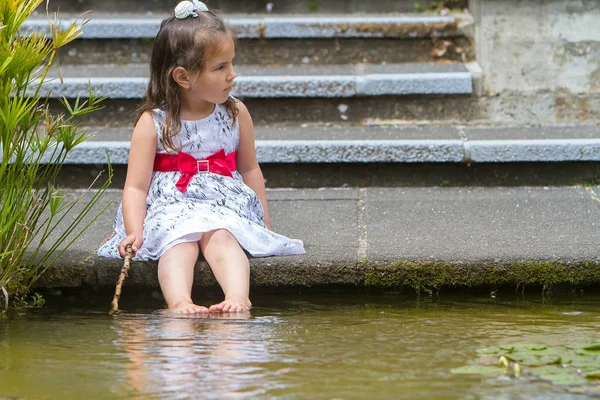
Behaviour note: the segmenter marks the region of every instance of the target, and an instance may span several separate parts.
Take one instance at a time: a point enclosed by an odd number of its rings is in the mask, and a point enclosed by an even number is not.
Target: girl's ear
[[[192,86],[191,85],[190,74],[182,67],[177,67],[172,71],[172,76],[176,83],[183,88],[188,89]]]

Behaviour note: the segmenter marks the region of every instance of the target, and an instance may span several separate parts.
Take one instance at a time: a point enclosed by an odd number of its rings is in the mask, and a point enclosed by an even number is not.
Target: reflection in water
[[[599,340],[600,296],[568,296],[550,299],[512,297],[491,299],[487,296],[406,300],[397,295],[385,296],[320,294],[296,296],[255,297],[252,316],[175,317],[153,312],[156,307],[139,308],[141,314],[125,313],[112,317],[107,316],[105,300],[96,311],[76,309],[36,314],[0,322],[0,396],[54,399],[174,398],[207,399],[365,399],[492,399],[561,400],[582,398],[524,379],[504,379],[453,375],[450,370],[470,363],[478,357],[477,348],[514,343],[544,343],[551,346]]]
[[[279,352],[277,341],[271,341],[269,326],[276,322],[273,317],[251,319],[249,315],[233,315],[221,314],[208,317],[190,316],[169,316],[158,313],[147,315],[123,314],[118,317],[115,326],[119,337],[118,343],[127,354],[131,362],[126,367],[126,393],[135,397],[190,398],[213,398],[224,399],[258,395],[265,390],[264,381],[259,384],[256,377],[265,378],[265,373],[256,364],[272,361],[276,357],[271,351]]]

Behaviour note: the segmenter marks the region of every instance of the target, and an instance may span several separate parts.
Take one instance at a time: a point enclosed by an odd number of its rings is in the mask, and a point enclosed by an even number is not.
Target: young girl
[[[181,1],[175,9],[175,16],[163,20],[153,46],[150,68],[150,78],[144,103],[141,107],[132,136],[127,175],[122,200],[115,222],[115,235],[97,251],[100,256],[119,258],[124,256],[126,245],[131,244],[136,260],[158,260],[158,279],[169,309],[182,313],[223,312],[241,312],[250,309],[249,290],[249,263],[246,252],[256,257],[304,254],[303,242],[271,232],[263,176],[256,159],[252,119],[244,104],[230,96],[236,75],[233,66],[235,38],[220,16],[198,1]],[[201,251],[225,294],[225,300],[208,308],[193,304],[191,297],[194,266]]]

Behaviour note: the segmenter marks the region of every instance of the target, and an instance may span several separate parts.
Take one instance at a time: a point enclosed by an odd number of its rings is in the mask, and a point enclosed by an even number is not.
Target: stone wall
[[[490,97],[496,96],[505,100],[491,101],[490,116],[492,120],[506,117],[507,110],[518,119],[527,118],[556,122],[577,120],[598,121],[600,101],[600,0],[470,0],[470,9],[475,14],[477,58],[483,72],[483,95]]]

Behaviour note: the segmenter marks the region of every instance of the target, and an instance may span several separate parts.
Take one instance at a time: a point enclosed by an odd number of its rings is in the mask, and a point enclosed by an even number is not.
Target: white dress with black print
[[[160,172],[154,170],[146,202],[147,212],[144,224],[143,243],[133,260],[157,260],[170,248],[181,243],[199,241],[203,233],[217,229],[225,229],[233,234],[242,247],[252,256],[261,257],[276,255],[292,255],[305,253],[302,241],[288,238],[267,229],[264,222],[264,212],[259,199],[253,190],[243,183],[241,175],[237,171],[233,171],[233,178],[212,173],[198,173],[192,178],[185,193],[176,188],[175,184],[181,176],[181,172]],[[197,121],[181,121],[182,128],[173,143],[181,142],[181,151],[191,154],[196,159],[203,159],[224,148],[226,154],[237,151],[239,142],[239,124],[231,125],[231,119],[224,105],[217,105],[209,116]],[[126,235],[121,203],[115,221],[115,234],[98,251],[98,256],[119,258],[118,245]],[[165,118],[165,111],[155,109],[152,113],[156,130],[158,135],[157,153],[167,153],[162,144],[162,128]]]

